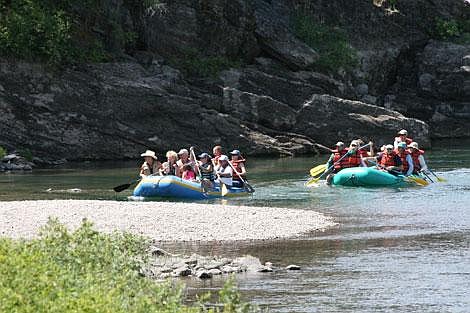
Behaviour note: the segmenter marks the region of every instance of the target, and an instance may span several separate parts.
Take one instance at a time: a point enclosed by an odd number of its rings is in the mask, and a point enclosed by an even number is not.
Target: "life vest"
[[[410,153],[406,150],[403,151],[403,153],[399,153],[398,149],[394,150],[394,152],[399,156],[402,162],[403,168],[403,173],[407,173],[408,169],[409,169],[409,165],[407,161],[407,157]]]
[[[406,137],[405,140],[405,144],[406,142],[407,146],[411,144],[413,141],[413,139],[411,138]],[[399,137],[395,137],[395,142],[402,142],[401,138],[398,136]]]
[[[348,164],[345,166],[350,167],[357,167],[361,165],[361,156],[364,154],[359,150],[357,150],[357,151],[349,156],[349,158],[344,158],[348,160]]]
[[[414,172],[418,172],[421,168],[421,166],[419,160],[419,156],[424,154],[424,150],[419,150],[413,149],[411,150],[413,151],[409,152],[411,156],[413,162],[414,168]]]
[[[209,167],[213,164],[207,163],[205,164],[201,164],[200,167],[201,179],[207,179],[211,181],[214,181],[215,179],[214,171],[209,171]]]
[[[348,167],[349,161],[347,157],[341,158],[349,151],[346,149],[340,150],[342,151],[334,150],[332,151],[334,155],[333,159],[334,167],[335,170],[340,170]],[[339,160],[342,158],[342,159],[340,162]]]
[[[389,154],[385,153],[382,154],[381,159],[379,163],[381,165],[384,167],[393,166],[397,166],[395,159],[395,158],[397,154],[393,151],[393,152]]]
[[[241,181],[241,179],[239,175],[236,172],[241,173],[240,163],[243,163],[247,160],[243,159],[240,159],[242,160],[231,160],[230,162],[235,170],[232,175],[233,176],[233,180],[236,180]]]

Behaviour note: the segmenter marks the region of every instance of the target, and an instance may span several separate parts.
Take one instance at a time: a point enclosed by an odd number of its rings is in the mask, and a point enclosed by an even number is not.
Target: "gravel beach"
[[[129,202],[86,200],[46,200],[42,201],[22,201],[0,202],[0,236],[19,238],[29,238],[34,237],[41,226],[45,225],[49,217],[56,217],[70,229],[74,229],[79,226],[83,218],[87,218],[93,222],[97,230],[111,232],[115,230],[126,231],[147,236],[159,241],[204,241],[261,240],[294,237],[316,230],[323,230],[336,224],[331,219],[319,213],[309,210],[277,208],[200,204],[188,203],[154,202]]]

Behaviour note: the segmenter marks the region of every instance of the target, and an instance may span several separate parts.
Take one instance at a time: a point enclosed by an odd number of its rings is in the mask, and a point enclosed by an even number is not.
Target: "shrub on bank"
[[[0,147],[0,160],[3,159],[4,155],[5,157],[7,153],[6,149],[1,146]]]
[[[433,32],[431,35],[435,38],[441,40],[448,40],[455,43],[466,44],[470,43],[470,21],[466,19],[446,19],[438,18],[436,20]]]
[[[182,286],[169,283],[158,283],[140,275],[139,270],[146,261],[145,254],[150,242],[141,237],[123,233],[103,234],[95,231],[90,223],[85,221],[77,230],[72,233],[56,221],[50,221],[41,232],[40,239],[15,241],[7,238],[0,238],[0,312],[159,312],[249,312],[253,309],[248,305],[241,302],[238,293],[229,285],[221,291],[222,305],[217,308],[209,309],[200,304],[188,306],[182,304]]]
[[[335,71],[341,68],[348,70],[352,69],[358,65],[358,59],[357,52],[354,48],[350,46],[347,35],[343,30],[320,23],[315,22],[309,15],[298,14],[292,17],[293,29],[297,37],[319,53],[320,57],[317,63],[318,66],[328,71]]]

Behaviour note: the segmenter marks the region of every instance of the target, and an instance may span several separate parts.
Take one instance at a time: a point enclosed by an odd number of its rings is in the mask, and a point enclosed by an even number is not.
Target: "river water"
[[[332,217],[339,225],[330,230],[306,235],[296,239],[255,242],[219,243],[166,244],[165,248],[178,252],[234,256],[249,254],[273,263],[279,268],[272,273],[239,274],[236,278],[245,299],[276,312],[470,312],[470,141],[458,144],[446,143],[446,148],[435,148],[427,154],[428,162],[438,175],[444,177],[448,182],[430,184],[429,186],[398,189],[388,188],[320,187],[308,189],[303,186],[308,169],[324,161],[325,157],[248,160],[251,182],[257,192],[250,198],[210,201],[218,203],[288,207],[318,211]],[[119,163],[84,163],[62,168],[36,170],[31,174],[0,174],[0,200],[37,199],[108,199],[125,200],[131,191],[115,194],[111,187],[133,180],[139,164],[135,162]],[[223,279],[218,277],[207,281],[187,281],[189,298],[195,293],[218,290],[222,285]],[[291,264],[299,265],[302,270],[289,272],[278,269]]]

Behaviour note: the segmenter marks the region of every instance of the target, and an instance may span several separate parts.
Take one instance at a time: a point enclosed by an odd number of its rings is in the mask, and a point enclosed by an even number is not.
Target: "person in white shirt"
[[[219,159],[218,158],[219,163],[216,168],[216,171],[218,178],[216,182],[225,184],[229,187],[233,186],[232,185],[232,177],[233,171],[230,165],[229,164],[229,160],[227,156],[225,155],[221,155]]]

